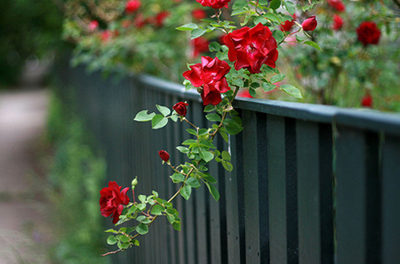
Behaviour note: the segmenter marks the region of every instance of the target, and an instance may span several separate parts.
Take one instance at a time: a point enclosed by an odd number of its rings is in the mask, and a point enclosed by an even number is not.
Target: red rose
[[[317,21],[315,17],[316,16],[312,16],[303,21],[302,26],[303,30],[307,31],[311,31],[315,30],[315,29],[317,26]]]
[[[123,205],[127,205],[130,201],[130,200],[126,193],[129,189],[128,187],[124,188],[121,193],[120,191],[123,186],[119,186],[115,181],[111,181],[108,183],[108,187],[104,187],[100,192],[101,197],[99,201],[100,207],[101,215],[105,217],[113,216],[113,222],[114,224],[119,221],[119,217],[124,209]]]
[[[372,97],[368,92],[362,97],[361,104],[363,107],[367,107],[371,108],[372,106],[373,100],[372,102]]]
[[[184,102],[180,102],[176,103],[172,108],[177,112],[177,114],[183,117],[185,117],[187,113],[187,108],[188,104]]]
[[[141,4],[142,3],[138,0],[130,0],[126,2],[126,4],[125,9],[126,13],[130,14],[133,13],[140,8]]]
[[[342,28],[343,24],[343,20],[340,16],[335,14],[334,16],[333,14],[333,27],[332,25],[333,30],[340,30]]]
[[[294,24],[295,24],[294,20],[296,19],[296,14],[293,14],[293,19],[291,20],[287,20],[280,24],[280,27],[281,31],[285,31],[286,32],[290,31]]]
[[[211,7],[215,9],[218,9],[224,7],[228,8],[228,3],[232,0],[195,0],[203,6],[208,7],[206,6]]]
[[[213,58],[206,56],[201,57],[201,62],[190,66],[191,70],[189,70],[183,73],[183,77],[190,81],[193,86],[198,87],[204,86],[201,95],[204,105],[210,104],[216,105],[221,102],[221,93],[224,93],[230,90],[230,88],[226,80],[225,75],[230,71],[231,67],[224,61],[222,61],[217,58],[211,59]]]
[[[345,6],[341,0],[327,0],[328,3],[331,7],[340,12],[343,12],[345,10]]]
[[[248,90],[241,90],[237,95],[238,97],[249,98],[253,98],[250,94]]]
[[[171,14],[167,11],[163,11],[159,13],[158,13],[155,18],[155,25],[159,27],[163,26],[164,22],[164,20]]]
[[[373,22],[367,21],[363,21],[357,29],[356,31],[358,35],[358,40],[363,43],[364,46],[367,46],[369,44],[374,44],[374,45],[378,44],[381,32],[380,31],[377,27],[377,25]]]
[[[209,51],[209,42],[207,39],[200,37],[197,38],[192,40],[191,43],[193,47],[193,58],[195,58],[201,54],[199,53],[201,53]]]
[[[99,25],[99,22],[96,20],[92,20],[89,24],[88,29],[90,30],[88,31],[93,31],[97,29]]]
[[[100,36],[103,42],[105,43],[109,41],[113,34],[110,30],[104,30],[106,31],[102,31],[100,34]]]
[[[160,157],[164,162],[168,162],[170,157],[169,153],[164,150],[160,150],[159,152],[158,150],[158,153]]]
[[[193,18],[197,19],[195,20],[200,20],[206,17],[206,12],[202,9],[196,9],[192,11],[192,14]]]
[[[134,19],[134,25],[138,28],[140,29],[141,28],[147,24],[148,22],[148,20],[144,18],[143,14],[140,14],[140,13],[136,15]]]
[[[249,70],[252,73],[259,73],[262,65],[265,64],[275,69],[275,62],[278,57],[277,44],[269,28],[259,23],[258,25],[250,29],[249,27],[244,27],[226,35],[223,40],[226,46],[229,48],[228,55],[230,61],[235,61],[234,65],[236,70],[244,68]]]

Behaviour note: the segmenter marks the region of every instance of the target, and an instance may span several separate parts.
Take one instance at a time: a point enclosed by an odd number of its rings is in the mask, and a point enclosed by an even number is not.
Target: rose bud
[[[371,108],[373,103],[372,97],[368,92],[362,97],[361,101],[361,105],[364,107]]]
[[[168,162],[170,157],[168,152],[165,151],[165,150],[162,150],[158,151],[158,153],[160,157],[164,162]]]
[[[315,30],[315,29],[317,26],[317,21],[315,17],[316,16],[312,16],[303,21],[302,26],[303,30],[307,31],[311,31]]]
[[[185,107],[189,105],[188,104],[184,102],[180,102],[176,103],[172,108],[177,112],[177,114],[183,117],[185,117],[187,113],[187,108]]]

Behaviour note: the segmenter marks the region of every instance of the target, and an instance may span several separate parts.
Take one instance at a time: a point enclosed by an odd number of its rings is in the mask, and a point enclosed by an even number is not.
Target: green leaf
[[[162,115],[160,114],[158,114],[154,116],[152,120],[152,128],[155,129],[159,129],[167,125],[168,121],[168,119]]]
[[[249,88],[249,92],[250,94],[253,98],[257,97],[257,94],[255,89],[251,88]]]
[[[189,149],[185,147],[181,146],[177,146],[176,149],[182,153],[187,154],[189,151]]]
[[[217,42],[213,42],[211,43],[210,43],[209,47],[209,51],[212,52],[216,52],[221,51],[221,45]]]
[[[272,0],[270,3],[269,7],[274,10],[278,9],[279,8],[281,4],[281,0]]]
[[[174,215],[170,214],[167,214],[167,218],[171,225],[172,224],[173,224],[175,220],[175,219]]]
[[[214,157],[213,153],[202,148],[198,149],[200,150],[200,154],[199,152],[201,158],[205,161],[208,162],[210,162]]]
[[[135,239],[132,241],[135,246],[140,246],[140,244],[138,240],[136,239]]]
[[[303,98],[299,89],[291,85],[286,84],[284,85],[283,85],[279,88],[290,95],[295,96],[293,97],[301,99]]]
[[[171,113],[171,110],[167,107],[159,105],[156,105],[157,109],[161,112],[160,113],[166,117],[167,116]]]
[[[128,211],[128,214],[130,214],[134,213],[137,209],[138,208],[134,205],[130,207]]]
[[[156,115],[155,113],[147,114],[147,111],[149,110],[143,110],[138,113],[137,114],[134,119],[135,121],[142,122],[151,121],[154,116]]]
[[[275,22],[280,23],[280,20],[275,14],[271,13],[266,13],[264,16],[268,19]]]
[[[292,15],[294,14],[295,10],[295,6],[292,2],[288,1],[284,1],[284,5],[287,11]]]
[[[181,222],[175,221],[172,225],[175,230],[180,231],[181,231]]]
[[[207,188],[208,186],[209,191],[215,200],[216,201],[218,201],[220,197],[219,191],[212,185],[210,183],[206,182]]]
[[[211,174],[207,173],[202,173],[200,176],[205,180],[213,184],[217,183],[217,181]]]
[[[296,39],[299,43],[303,42],[304,39],[300,37],[297,35],[296,34]]]
[[[176,115],[171,115],[170,117],[172,121],[177,122],[178,118],[178,116]]]
[[[164,212],[164,207],[158,204],[154,205],[152,209],[151,214],[156,215],[162,215],[163,210]]]
[[[201,186],[200,182],[196,179],[192,177],[189,177],[186,181],[187,184],[193,188],[197,188]]]
[[[177,30],[184,31],[190,31],[194,29],[198,28],[197,24],[193,23],[187,23],[189,24],[185,24],[176,28]]]
[[[282,42],[285,37],[284,33],[283,32],[279,30],[275,30],[273,33],[273,36],[277,42],[278,43]]]
[[[239,87],[244,87],[244,83],[242,79],[236,79],[232,81],[233,84]]]
[[[199,146],[209,148],[217,148],[208,140],[202,140],[199,142]]]
[[[204,129],[199,129],[198,134],[200,136],[207,135],[208,133],[208,129],[202,128]]]
[[[303,42],[305,43],[303,44],[306,44],[312,47],[321,51],[322,51],[322,50],[317,43],[316,43],[312,41],[308,40]]]
[[[223,166],[227,171],[231,172],[233,170],[233,166],[230,162],[224,161],[221,162]]]
[[[142,203],[145,203],[146,201],[146,196],[144,195],[139,195],[138,198]]]
[[[117,234],[118,232],[116,230],[112,229],[107,229],[109,230],[104,231],[108,233],[113,233]]]
[[[137,207],[140,211],[142,211],[146,208],[146,204],[138,204]]]
[[[146,216],[142,215],[139,216],[139,218],[138,216],[136,220],[140,222],[141,222],[146,219]]]
[[[227,133],[224,132],[220,130],[219,133],[226,142],[229,143],[229,138],[227,134]]]
[[[175,183],[183,182],[185,178],[185,176],[183,174],[179,173],[175,173],[169,177],[173,180],[174,184]]]
[[[223,159],[227,161],[230,161],[231,160],[231,156],[229,152],[227,151],[223,151],[222,154],[221,153]]]
[[[197,28],[191,31],[191,39],[194,39],[199,37],[206,33],[207,31],[203,29]]]
[[[265,82],[263,83],[262,84],[262,90],[263,88],[264,92],[268,92],[274,90],[276,87],[277,86],[270,83]]]
[[[180,191],[180,193],[184,199],[189,200],[191,193],[191,187],[189,185],[185,185]]]
[[[239,133],[243,130],[243,127],[236,122],[232,119],[226,119],[224,122],[225,128],[227,133],[231,135],[235,135]]]
[[[193,129],[187,129],[186,131],[190,134],[197,136],[197,131]]]
[[[221,120],[221,116],[219,114],[213,113],[211,114],[207,114],[206,116],[207,120],[215,122],[220,122]]]
[[[124,235],[122,237],[121,235],[120,241],[124,243],[128,242],[130,240],[129,237],[128,237]]]
[[[193,139],[189,139],[185,140],[183,143],[182,141],[182,145],[188,145],[197,144],[197,140]]]
[[[148,233],[148,226],[146,224],[140,223],[142,224],[139,224],[136,228],[137,233],[141,234],[139,235],[144,235]]]
[[[107,240],[107,244],[112,245],[116,244],[117,242],[117,238],[116,240],[115,236],[112,235],[108,237]]]
[[[204,109],[204,112],[211,112],[215,110],[215,106],[211,104],[207,105]]]
[[[286,76],[283,74],[279,74],[272,76],[270,80],[271,83],[276,83],[282,81]]]

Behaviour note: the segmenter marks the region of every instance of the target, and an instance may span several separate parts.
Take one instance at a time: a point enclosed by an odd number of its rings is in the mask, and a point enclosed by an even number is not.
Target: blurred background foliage
[[[0,3],[0,67],[0,87],[13,86],[17,84],[23,68],[27,59],[32,58],[38,59],[47,58],[58,48],[62,45],[61,34],[63,15],[61,11],[54,4],[51,0],[37,0],[33,1],[27,0],[1,0]]]
[[[47,139],[54,147],[49,175],[49,191],[48,196],[54,208],[52,215],[53,224],[50,228],[54,230],[57,240],[50,252],[52,263],[74,263],[78,264],[85,263],[104,264],[108,263],[109,259],[100,257],[105,250],[105,243],[106,235],[103,230],[105,223],[99,212],[99,191],[104,184],[106,171],[106,164],[103,157],[86,131],[82,119],[76,115],[73,106],[74,97],[71,96],[68,104],[62,101],[56,91],[51,96],[47,129]]]
[[[255,17],[247,20],[243,25],[251,26],[257,20],[275,30],[283,30],[286,36],[286,46],[280,47],[278,63],[280,71],[286,75],[286,79],[275,85],[293,84],[300,88],[305,99],[300,101],[276,89],[265,94],[261,89],[257,90],[256,98],[286,100],[351,107],[368,107],[385,111],[400,111],[400,93],[398,85],[400,78],[400,5],[398,0],[387,1],[371,0],[350,1],[334,0],[320,1],[311,8],[305,8],[305,1],[281,0],[282,8],[285,2],[292,2],[297,8],[295,19],[291,20],[292,25],[284,30],[266,18]],[[101,69],[107,71],[118,69],[128,72],[146,72],[174,81],[182,81],[182,73],[186,68],[186,63],[200,62],[200,55],[211,55],[207,47],[213,41],[221,42],[220,38],[222,34],[212,33],[191,40],[191,35],[174,29],[186,23],[195,23],[201,25],[201,19],[210,18],[214,13],[213,9],[203,7],[194,0],[152,0],[144,1],[132,11],[128,11],[127,3],[138,1],[65,0],[66,8],[63,35],[64,39],[76,44],[74,64],[85,63],[93,70]],[[313,40],[321,47],[322,52],[306,45],[299,45],[294,33],[300,29],[294,22],[301,24],[310,15],[316,15],[318,23],[317,29],[310,33]],[[365,45],[358,40],[357,29],[363,21],[370,21],[376,24],[380,34],[379,43]],[[223,19],[244,22],[237,16],[230,17],[230,10],[223,9]],[[244,0],[230,1],[230,8],[234,5],[248,5]],[[251,97],[246,87],[239,96]],[[162,20],[157,21],[156,17],[161,13],[165,14]],[[306,36],[299,36],[304,40]],[[93,27],[93,21],[97,26]]]

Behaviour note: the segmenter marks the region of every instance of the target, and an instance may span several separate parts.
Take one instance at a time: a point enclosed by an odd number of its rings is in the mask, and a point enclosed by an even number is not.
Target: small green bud
[[[135,187],[138,183],[137,177],[134,178],[136,179],[132,180],[131,185],[132,183],[132,189],[135,189]]]

